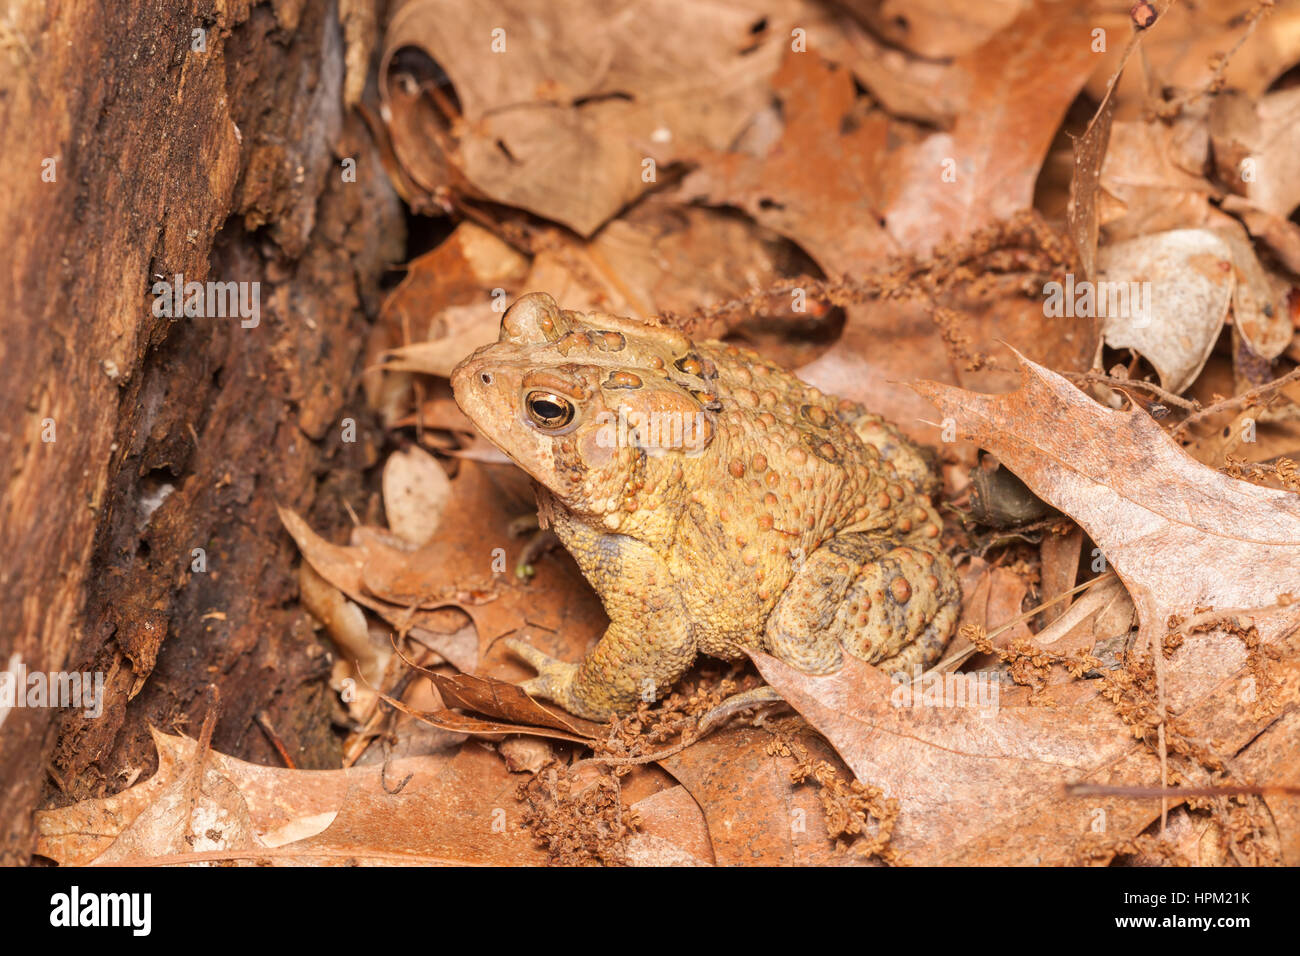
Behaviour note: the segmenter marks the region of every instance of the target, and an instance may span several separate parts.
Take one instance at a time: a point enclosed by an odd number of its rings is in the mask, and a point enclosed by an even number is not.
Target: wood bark
[[[14,707],[0,722],[0,863],[29,861],[35,808],[115,791],[153,771],[149,725],[196,734],[206,715],[216,714],[214,747],[248,759],[280,764],[262,725],[273,727],[300,768],[338,765],[327,677],[329,655],[296,602],[295,550],[276,517],[275,504],[293,507],[323,530],[345,526],[349,502],[362,511],[361,471],[375,459],[379,434],[357,393],[361,348],[386,267],[404,256],[402,214],[361,123],[344,107],[345,35],[334,0],[113,0],[19,0],[0,23],[0,133],[7,173],[0,181],[5,331],[0,337],[0,456],[6,471],[0,495],[0,669],[97,671],[106,675],[104,712],[93,720],[72,709]],[[187,281],[259,283],[260,321],[246,328],[240,318],[156,316],[153,284],[179,274]],[[346,4],[351,39],[365,4]],[[345,158],[355,159],[355,182],[343,176]],[[355,421],[355,441],[346,441],[346,419]]]

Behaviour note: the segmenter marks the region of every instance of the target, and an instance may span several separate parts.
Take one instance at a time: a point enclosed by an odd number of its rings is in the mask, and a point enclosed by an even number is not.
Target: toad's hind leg
[[[765,638],[769,652],[790,664],[811,673],[828,673],[841,667],[843,651],[889,671],[911,671],[935,663],[955,628],[961,594],[951,560],[942,553],[866,534],[850,533],[833,538],[813,553],[786,590],[767,622]]]
[[[890,463],[894,468],[899,478],[911,480],[917,490],[925,494],[933,494],[939,490],[939,481],[932,451],[909,440],[898,427],[880,416],[868,412],[860,406],[854,406],[841,413],[858,437],[878,451],[883,461]]]

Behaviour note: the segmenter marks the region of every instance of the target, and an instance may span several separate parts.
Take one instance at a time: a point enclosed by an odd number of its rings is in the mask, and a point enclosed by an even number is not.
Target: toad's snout
[[[494,384],[494,376],[483,361],[471,355],[453,369],[449,380],[455,399],[463,411],[474,404],[472,400],[475,395],[481,395]]]

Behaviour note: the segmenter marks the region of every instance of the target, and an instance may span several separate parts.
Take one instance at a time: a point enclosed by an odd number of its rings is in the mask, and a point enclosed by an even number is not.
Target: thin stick
[[[1281,377],[1251,389],[1239,395],[1217,402],[1190,415],[1171,432],[1171,437],[1176,438],[1186,429],[1212,415],[1238,406],[1254,404],[1261,398],[1294,382],[1300,381],[1300,366]]]
[[[1196,412],[1202,408],[1198,402],[1183,398],[1154,383],[1136,379],[1117,378],[1097,372],[1085,372],[1081,373],[1063,372],[1063,376],[1072,381],[1080,381],[1106,385],[1121,389],[1125,387],[1132,387],[1149,391],[1162,401],[1166,403],[1190,412]]]

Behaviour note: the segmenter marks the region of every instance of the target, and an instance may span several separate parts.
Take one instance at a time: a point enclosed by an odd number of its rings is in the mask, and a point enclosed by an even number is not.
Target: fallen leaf
[[[514,684],[493,679],[464,674],[452,676],[428,673],[447,706],[464,708],[516,724],[541,726],[564,731],[581,739],[591,740],[600,734],[602,725],[541,704]]]
[[[1035,0],[1011,23],[955,63],[964,79],[954,79],[968,94],[951,132],[936,132],[914,146],[898,151],[887,174],[892,196],[884,212],[889,233],[906,252],[928,252],[945,237],[964,237],[978,228],[1031,207],[1038,173],[1063,116],[1095,65],[1090,47],[1090,22],[1081,9]]]
[[[905,686],[852,657],[833,675],[808,675],[765,654],[750,653],[763,676],[800,714],[829,739],[860,781],[880,787],[902,806],[891,843],[912,865],[1058,865],[1072,862],[1103,822],[1106,840],[1121,840],[1141,832],[1160,812],[1160,802],[1103,795],[1067,800],[1064,786],[1079,783],[1127,786],[1159,783],[1160,762],[1088,682],[1052,688],[1057,707],[1033,706],[1023,688],[996,690],[997,683],[979,683],[976,675],[938,674],[913,697],[899,696]],[[1201,687],[1198,698],[1180,703],[1180,721],[1202,730],[1228,755],[1248,745],[1274,717],[1257,717],[1249,691],[1254,678],[1234,679],[1221,667],[1222,684]],[[1280,699],[1300,700],[1300,669],[1292,663],[1278,671]],[[1178,651],[1168,665],[1172,674],[1192,656]],[[1219,649],[1212,641],[1202,641],[1198,651]],[[1295,645],[1280,648],[1294,657]]]
[[[316,855],[344,856],[359,863],[429,865],[544,865],[546,857],[522,822],[523,810],[516,797],[519,782],[494,750],[471,740],[435,773],[401,773],[401,767],[384,767],[376,785],[368,778],[349,788],[336,819],[321,833],[292,845],[308,860]]]
[[[670,141],[724,150],[765,101],[765,87],[787,38],[794,4],[775,0],[740,7],[718,0],[674,0],[635,13],[613,11],[596,0],[579,0],[523,13],[506,0],[484,0],[471,6],[451,0],[413,0],[400,8],[389,23],[380,77],[388,78],[395,53],[407,47],[422,49],[446,72],[459,115],[416,120],[399,115],[390,128],[399,160],[409,169],[430,169],[422,154],[436,150],[484,197],[552,219],[587,237],[657,181],[643,176],[643,161],[653,143]],[[398,103],[388,81],[380,85],[390,112]],[[673,43],[647,44],[646,36],[672,35]],[[758,37],[750,29],[759,22],[768,26]],[[485,70],[494,57],[502,65]]]
[[[480,641],[473,654],[464,653],[458,642],[432,646],[461,670],[470,673],[486,665],[494,676],[518,680],[532,673],[500,652],[484,665],[489,648],[500,636],[520,632],[540,649],[560,659],[578,660],[608,625],[602,606],[566,552],[556,551],[537,562],[535,575],[527,584],[517,580],[507,554],[520,548],[508,529],[512,519],[532,509],[526,499],[504,494],[480,464],[465,460],[452,484],[454,506],[432,541],[417,551],[402,551],[372,536],[349,548],[320,539],[300,517],[281,509],[281,518],[306,559],[322,577],[358,603],[374,611],[398,629],[423,627],[432,634],[440,631],[437,609],[450,606],[460,608],[474,620]],[[519,474],[511,465],[509,475]]]
[[[628,863],[634,866],[714,866],[714,854],[705,818],[699,806],[684,787],[677,785],[638,801],[631,806],[641,819],[641,828],[628,839]]]
[[[968,591],[964,589],[960,625],[977,627],[989,634],[1001,631],[992,641],[999,646],[1009,646],[1012,641],[1030,636],[1027,620],[1014,623],[1022,616],[1024,602],[1028,592],[1028,584],[1023,576],[1003,567],[987,567],[978,578],[973,588]]]
[[[1156,232],[1205,226],[1211,221],[1210,185],[1202,173],[1208,157],[1208,135],[1201,117],[1181,117],[1168,124],[1126,120],[1113,122],[1100,174],[1099,218],[1102,235],[1107,242],[1118,242]]]
[[[492,309],[506,294],[519,292],[528,267],[527,260],[499,238],[475,223],[463,222],[438,246],[408,263],[403,280],[388,296],[367,340],[363,383],[370,406],[378,410],[391,428],[410,397],[411,378],[400,371],[399,362],[390,358],[390,350],[421,347],[434,355],[425,364],[435,365],[440,355],[447,370],[477,346],[495,339],[501,313]]]
[[[430,455],[417,446],[410,446],[390,454],[383,471],[382,482],[385,511],[390,529],[407,543],[417,547],[426,544],[436,532],[444,510],[451,496],[451,482],[442,466]]]
[[[959,56],[969,52],[1003,30],[1032,4],[1032,0],[1003,0],[974,4],[960,0],[842,0],[842,5],[850,10],[890,45],[908,50],[916,55],[932,59]]]
[[[835,853],[813,785],[795,785],[789,777],[795,760],[768,753],[767,748],[776,738],[770,733],[756,728],[728,728],[696,742],[680,753],[659,762],[680,782],[703,810],[717,865],[861,865],[866,862],[853,853]],[[799,739],[807,745],[817,747],[815,735],[802,734]],[[815,753],[815,758],[834,757],[829,752]]]
[[[1238,482],[1192,460],[1142,411],[1118,412],[1100,406],[1055,374],[1022,358],[1022,387],[1011,395],[978,395],[929,382],[916,386],[966,433],[1019,475],[1039,496],[1075,519],[1094,539],[1127,587],[1138,612],[1142,645],[1164,654],[1166,632],[1205,607],[1232,611],[1286,662],[1269,665],[1267,701],[1244,640],[1215,629],[1184,632],[1164,663],[1163,697],[1167,711],[1200,740],[1214,740],[1217,753],[1232,754],[1249,744],[1300,691],[1300,669],[1294,660],[1300,601],[1282,606],[1300,568],[1300,501],[1293,495]],[[1157,804],[1106,797],[1061,802],[1066,783],[1134,784],[1159,780],[1159,763],[1090,680],[1052,687],[1055,708],[1032,705],[1024,688],[1003,690],[986,675],[945,674],[922,678],[921,695],[852,657],[833,675],[807,675],[765,654],[751,654],[767,682],[833,743],[860,780],[883,787],[903,805],[894,841],[915,862],[1066,863],[1102,813],[1110,839],[1139,833],[1160,810]]]
[[[1133,596],[1147,640],[1158,647],[1170,616],[1191,617],[1199,608],[1268,609],[1295,589],[1300,565],[1300,499],[1295,494],[1256,486],[1226,476],[1192,459],[1142,410],[1122,412],[1102,407],[1056,374],[1021,357],[1021,389],[1007,395],[979,395],[928,382],[915,386],[974,440],[1014,471],[1037,495],[1074,519],[1094,540]],[[1256,615],[1260,632],[1275,639],[1300,623],[1300,600],[1274,613]]]
[[[1091,279],[1095,275],[1099,225],[1100,175],[1110,141],[1116,105],[1115,84],[1119,78],[1117,73],[1097,110],[1081,136],[1073,140],[1072,165],[1067,212],[1067,229],[1079,254],[1084,278]],[[1127,60],[1127,53],[1116,70],[1121,72]]]
[[[1081,529],[1073,526],[1068,533],[1060,534],[1050,531],[1044,534],[1040,547],[1041,570],[1040,603],[1045,607],[1039,619],[1044,627],[1069,609],[1071,599],[1064,596],[1075,587],[1079,572],[1083,534]]]
[[[193,739],[151,731],[158,753],[158,769],[153,776],[111,797],[88,800],[59,809],[37,812],[38,853],[65,865],[87,865],[95,861],[135,862],[210,850],[219,858],[224,850],[236,860],[256,860],[258,848],[274,850],[319,834],[335,820],[349,793],[381,788],[386,773],[397,781],[410,774],[434,774],[449,761],[442,755],[399,759],[385,766],[329,771],[300,771],[260,766],[211,751],[205,755],[202,792],[192,817],[185,796],[194,774],[197,744]],[[192,845],[183,839],[186,829],[193,829],[199,841]],[[286,859],[282,853],[266,855],[272,861]]]
[[[1067,313],[1102,315],[1104,342],[1115,349],[1131,348],[1148,360],[1157,372],[1162,386],[1177,395],[1195,380],[1217,342],[1227,316],[1235,285],[1232,250],[1220,237],[1210,230],[1173,230],[1102,247],[1098,260],[1099,282],[1084,289],[1081,294],[1093,293],[1095,305],[1083,307],[1078,300]]]

